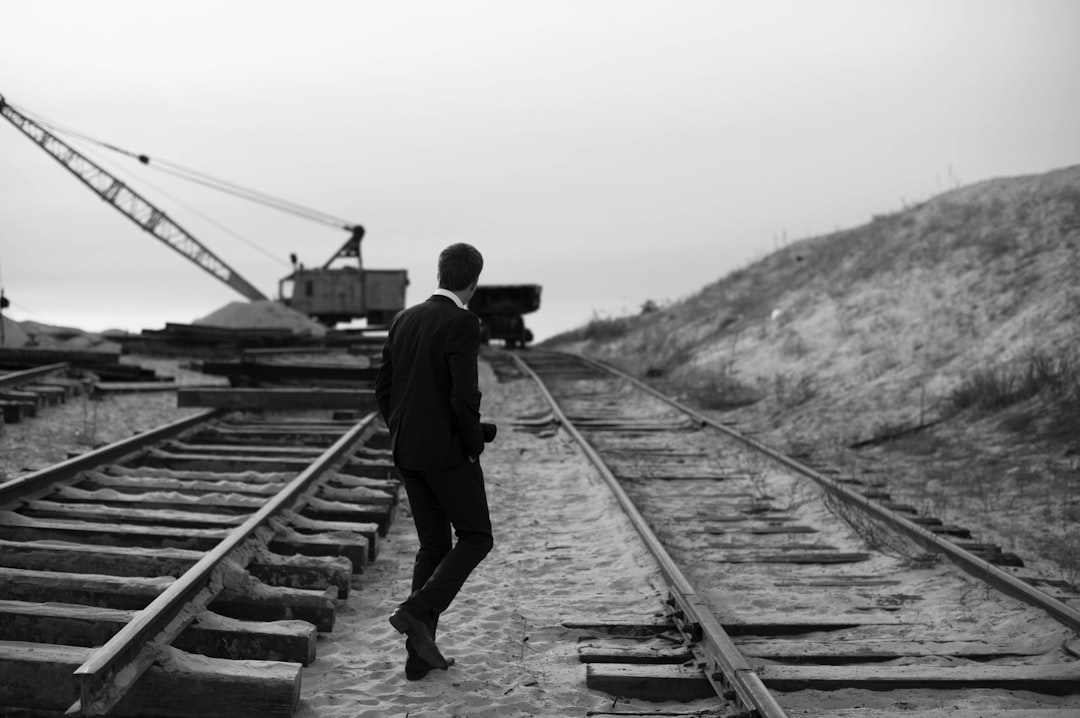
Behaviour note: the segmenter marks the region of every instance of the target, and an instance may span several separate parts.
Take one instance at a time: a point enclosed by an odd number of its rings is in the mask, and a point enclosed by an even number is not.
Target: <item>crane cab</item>
[[[359,318],[366,319],[369,325],[386,325],[405,306],[405,290],[408,283],[406,270],[367,270],[353,267],[337,268],[300,268],[280,281],[279,285],[281,301],[287,306],[329,326]]]
[[[360,257],[360,244],[364,231],[361,226],[351,227],[352,236],[323,267],[305,268],[293,259],[294,271],[279,282],[279,297],[283,304],[328,326],[349,322],[355,319],[366,319],[369,326],[388,325],[393,318],[405,305],[405,291],[408,284],[407,270],[372,270],[363,268]],[[355,257],[357,266],[331,267],[335,260]]]

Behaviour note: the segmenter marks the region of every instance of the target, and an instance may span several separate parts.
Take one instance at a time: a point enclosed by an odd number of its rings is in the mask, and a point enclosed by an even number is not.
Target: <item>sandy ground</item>
[[[543,414],[547,408],[526,383],[499,384],[487,363],[480,362],[484,418],[500,425],[499,435],[482,455],[495,533],[495,546],[440,621],[439,645],[457,663],[447,671],[434,671],[419,682],[404,679],[404,638],[388,624],[389,613],[407,595],[416,541],[407,502],[381,547],[380,555],[356,581],[357,587],[340,607],[334,631],[319,637],[317,661],[304,670],[297,718],[335,718],[585,716],[589,710],[707,710],[714,703],[655,703],[621,700],[585,688],[585,665],[578,661],[577,643],[587,632],[563,627],[564,621],[650,620],[662,610],[662,579],[629,523],[615,509],[615,501],[568,436],[548,428],[541,433],[514,426],[514,420]],[[64,459],[69,451],[82,451],[178,418],[192,410],[175,408],[175,395],[167,393],[109,396],[98,402],[80,398],[44,410],[42,416],[0,429],[0,482]],[[176,367],[164,361],[160,373],[176,374]],[[183,384],[194,380],[181,370]]]
[[[514,419],[538,414],[544,409],[537,396],[497,384],[486,364],[481,364],[484,418],[499,423],[500,433],[482,456],[495,532],[495,546],[440,621],[438,641],[444,654],[457,660],[448,671],[433,671],[421,681],[407,682],[403,670],[405,655],[403,637],[388,624],[388,615],[407,593],[416,543],[410,516],[405,512],[393,527],[379,558],[359,580],[363,587],[353,593],[339,614],[334,632],[320,637],[317,661],[304,672],[298,718],[433,717],[584,716],[587,711],[613,707],[612,697],[585,688],[585,667],[577,658],[577,642],[586,632],[564,628],[564,621],[641,619],[645,623],[662,610],[661,581],[653,561],[640,544],[629,523],[614,510],[614,499],[565,434],[549,432],[545,435],[513,428]],[[618,709],[687,710],[707,708],[709,704],[661,704],[618,700]]]
[[[662,579],[627,521],[615,510],[614,499],[566,434],[549,429],[538,433],[514,421],[544,414],[546,407],[527,382],[499,384],[487,363],[481,363],[484,418],[500,425],[499,435],[483,456],[495,532],[495,549],[471,578],[440,624],[439,643],[444,653],[458,661],[448,672],[436,671],[415,683],[404,679],[404,642],[386,620],[407,590],[416,543],[407,504],[382,546],[381,555],[356,582],[357,588],[341,606],[334,632],[320,636],[317,661],[304,672],[297,718],[417,717],[424,716],[586,716],[590,710],[705,712],[719,707],[715,701],[686,704],[618,700],[585,687],[585,667],[577,658],[577,642],[588,633],[562,626],[566,621],[649,620],[662,611]],[[45,410],[49,416],[6,427],[0,435],[0,479],[64,459],[65,450],[117,439],[176,417],[175,397],[167,393],[108,397],[100,403],[79,400]]]

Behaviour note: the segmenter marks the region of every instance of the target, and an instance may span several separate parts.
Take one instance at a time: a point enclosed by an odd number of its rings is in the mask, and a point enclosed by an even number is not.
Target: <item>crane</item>
[[[404,306],[404,293],[408,282],[406,270],[368,270],[363,268],[360,258],[360,242],[364,234],[364,227],[345,225],[351,233],[349,240],[320,268],[305,269],[294,261],[294,272],[279,282],[279,301],[329,325],[364,316],[371,323],[385,323]],[[127,185],[58,137],[41,124],[15,109],[0,94],[0,114],[99,196],[140,227],[251,301],[265,301],[269,298],[164,212]],[[331,268],[337,258],[356,258],[358,267]],[[239,194],[250,198],[259,194],[246,191]],[[139,155],[139,161],[149,163],[146,155]]]
[[[0,114],[102,198],[142,228],[188,259],[250,300],[267,300],[266,296],[177,223],[131,188],[34,121],[16,110],[0,96]]]

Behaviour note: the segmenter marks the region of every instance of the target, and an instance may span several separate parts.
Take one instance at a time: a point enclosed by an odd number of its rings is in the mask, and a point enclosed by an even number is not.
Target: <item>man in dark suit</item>
[[[448,607],[468,577],[494,546],[480,457],[486,442],[494,438],[495,425],[480,423],[481,392],[478,387],[479,318],[465,307],[476,289],[484,259],[472,245],[458,243],[443,249],[438,260],[438,289],[428,300],[399,312],[390,326],[374,388],[379,410],[390,431],[393,458],[407,492],[420,545],[414,565],[410,596],[391,614],[390,621],[396,630],[407,635],[406,677],[412,681],[423,677],[433,668],[447,669],[452,662],[444,658],[434,641],[439,615]],[[458,539],[452,547],[451,527]]]

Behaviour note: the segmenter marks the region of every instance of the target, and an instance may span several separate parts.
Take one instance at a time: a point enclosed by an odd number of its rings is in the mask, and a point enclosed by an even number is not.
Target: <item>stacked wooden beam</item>
[[[29,348],[2,348],[0,352],[0,370],[16,371],[49,364],[66,363],[73,368],[92,373],[101,380],[110,381],[152,381],[159,380],[155,371],[131,364],[120,363],[121,354],[115,352]]]
[[[160,355],[207,355],[234,354],[246,348],[301,346],[305,345],[318,346],[321,340],[307,335],[299,335],[289,328],[266,327],[248,327],[236,328],[206,325],[167,323],[164,329],[156,330],[144,329],[140,334],[123,337],[121,341],[124,351]]]
[[[293,362],[263,357],[246,357],[237,361],[205,361],[200,366],[200,370],[205,374],[227,377],[231,385],[237,387],[250,387],[292,385],[334,387],[362,386],[374,381],[378,368],[367,363],[349,363],[328,361],[314,362],[310,361]]]

